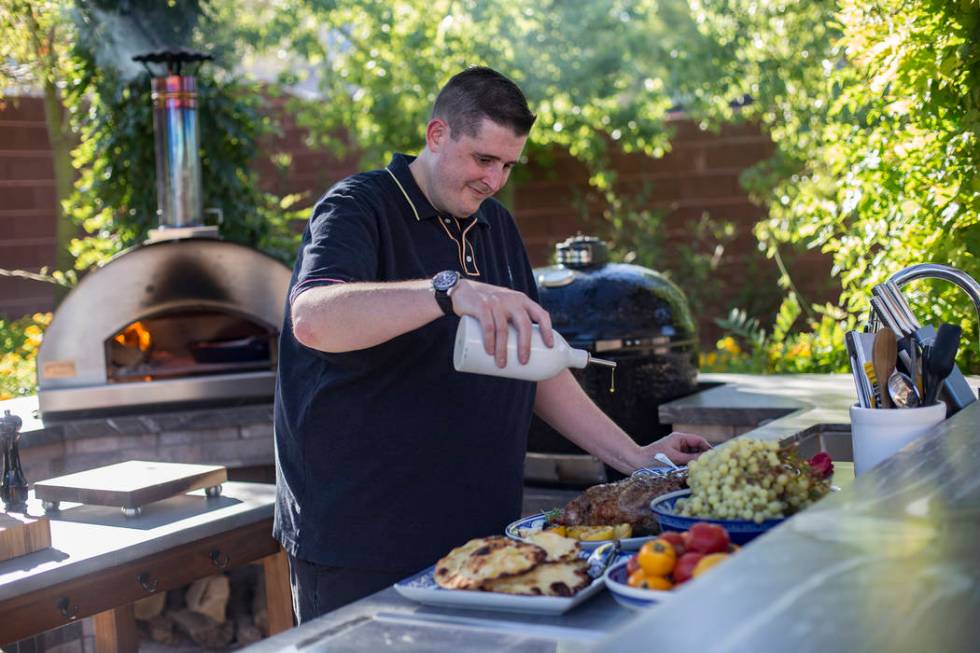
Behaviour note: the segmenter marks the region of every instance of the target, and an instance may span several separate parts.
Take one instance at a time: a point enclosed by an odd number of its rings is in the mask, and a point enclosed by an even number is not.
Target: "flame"
[[[115,341],[126,347],[137,347],[141,352],[145,352],[150,346],[152,342],[150,332],[138,321],[132,324],[125,329],[114,338]]]

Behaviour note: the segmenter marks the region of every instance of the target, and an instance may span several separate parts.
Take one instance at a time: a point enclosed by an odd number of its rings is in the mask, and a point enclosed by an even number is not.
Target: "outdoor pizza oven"
[[[657,271],[634,265],[609,263],[607,245],[596,237],[576,236],[557,245],[557,265],[535,270],[541,305],[550,312],[553,325],[573,346],[618,363],[614,373],[608,368],[593,366],[572,372],[598,406],[638,442],[645,445],[669,433],[670,427],[658,422],[658,405],[696,391],[698,345],[695,323],[682,290]],[[529,435],[526,477],[527,482],[589,484],[606,480],[609,470],[535,417]]]
[[[272,398],[274,392],[277,342],[291,272],[284,264],[252,248],[222,240],[215,226],[204,225],[198,145],[197,99],[195,77],[180,74],[181,67],[207,60],[210,56],[181,50],[152,53],[134,58],[145,64],[164,64],[167,73],[153,78],[154,123],[159,223],[144,244],[120,253],[103,266],[87,274],[59,306],[45,334],[38,356],[39,409],[44,417],[127,411],[137,407],[230,402]]]

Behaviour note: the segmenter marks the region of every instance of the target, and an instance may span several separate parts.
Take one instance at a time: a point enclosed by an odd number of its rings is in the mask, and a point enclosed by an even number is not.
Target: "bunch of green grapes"
[[[688,484],[692,491],[690,496],[677,501],[675,509],[682,516],[722,519],[750,520],[760,523],[768,519],[785,517],[802,509],[829,492],[829,482],[815,473],[805,461],[801,461],[791,450],[780,450],[778,443],[747,439],[739,439],[704,454],[688,465]]]

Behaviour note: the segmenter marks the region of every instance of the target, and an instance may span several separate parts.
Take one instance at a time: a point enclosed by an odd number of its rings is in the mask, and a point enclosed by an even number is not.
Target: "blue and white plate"
[[[662,531],[686,531],[694,524],[698,522],[705,522],[719,525],[725,528],[729,535],[732,543],[741,545],[747,543],[760,535],[784,522],[785,518],[764,520],[761,524],[750,520],[727,520],[682,516],[675,513],[674,508],[676,501],[691,494],[691,489],[685,489],[660,496],[651,502],[651,510],[656,514]]]
[[[603,578],[607,587],[616,601],[625,607],[638,610],[670,600],[673,596],[673,590],[654,590],[631,587],[627,582],[629,574],[627,568],[629,557],[609,567]]]
[[[512,539],[524,542],[529,542],[522,533],[529,531],[543,530],[551,525],[547,518],[547,513],[541,512],[518,520],[509,524],[505,530],[505,534]],[[638,550],[645,541],[655,539],[657,535],[635,537],[618,540],[622,550]],[[601,545],[616,540],[599,540],[591,541],[581,540],[577,542],[583,551],[591,551]]]
[[[437,584],[434,577],[434,565],[425,570],[395,584],[394,589],[405,598],[427,605],[443,607],[555,615],[561,614],[578,605],[601,591],[604,585],[603,577],[596,578],[587,586],[571,597],[526,596],[480,591],[444,589]]]

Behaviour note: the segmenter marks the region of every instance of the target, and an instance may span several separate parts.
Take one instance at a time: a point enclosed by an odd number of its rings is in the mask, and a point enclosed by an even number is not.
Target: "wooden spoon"
[[[896,367],[897,353],[897,339],[893,330],[884,326],[875,333],[873,345],[872,357],[874,372],[881,391],[882,408],[893,408],[886,385]]]

